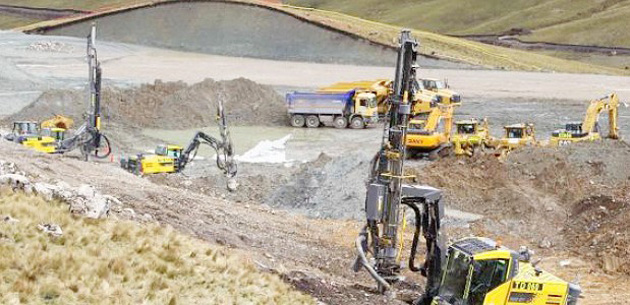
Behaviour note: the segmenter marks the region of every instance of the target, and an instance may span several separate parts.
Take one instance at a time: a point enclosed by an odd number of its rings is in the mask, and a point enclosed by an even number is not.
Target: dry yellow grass
[[[94,220],[72,216],[64,203],[48,202],[39,197],[13,193],[7,190],[0,190],[0,216],[10,215],[20,221],[16,223],[0,222],[0,304],[225,304],[314,304],[314,299],[295,291],[275,275],[260,272],[242,257],[227,250],[211,246],[199,240],[180,234],[172,229],[154,224],[140,224],[128,221]],[[36,228],[38,223],[55,223],[61,226],[64,235],[56,238],[47,235]]]

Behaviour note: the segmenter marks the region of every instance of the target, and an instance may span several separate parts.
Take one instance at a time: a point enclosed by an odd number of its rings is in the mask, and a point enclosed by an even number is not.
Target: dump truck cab
[[[354,113],[363,117],[368,118],[370,123],[375,122],[378,117],[378,112],[377,97],[375,93],[365,91],[355,93],[354,100]]]
[[[446,81],[436,79],[428,78],[419,79],[420,90],[427,91],[435,92],[439,98],[439,102],[448,104],[453,103],[457,103],[461,102],[461,96],[457,93],[449,88],[450,87]]]
[[[575,305],[581,291],[577,285],[571,284],[545,271],[539,269],[529,262],[529,252],[518,253],[503,246],[488,238],[470,237],[456,242],[449,246],[446,261],[442,273],[438,294],[432,301],[431,305],[479,305],[566,304]]]

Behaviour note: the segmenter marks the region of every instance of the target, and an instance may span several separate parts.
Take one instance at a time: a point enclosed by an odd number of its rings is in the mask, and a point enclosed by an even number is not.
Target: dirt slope
[[[208,79],[190,86],[183,82],[164,82],[157,80],[152,84],[145,84],[138,87],[125,89],[113,87],[104,88],[102,97],[104,121],[126,126],[147,128],[180,129],[215,125],[218,98],[223,98],[229,122],[234,125],[255,125],[259,126],[284,125],[286,118],[283,98],[271,88],[246,79],[241,78],[229,81],[216,81]],[[34,102],[4,120],[5,126],[16,120],[41,120],[50,117],[54,114],[63,114],[71,117],[81,123],[83,114],[87,108],[86,102],[87,92],[82,90],[50,90],[45,92]]]

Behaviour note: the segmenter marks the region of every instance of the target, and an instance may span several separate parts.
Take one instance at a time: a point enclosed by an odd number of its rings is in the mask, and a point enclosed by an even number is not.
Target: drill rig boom
[[[356,240],[358,255],[354,268],[355,272],[364,267],[377,282],[381,292],[390,289],[393,284],[400,280],[402,249],[401,215],[403,205],[411,208],[415,214],[415,230],[409,258],[409,267],[412,272],[420,271],[428,280],[423,300],[430,300],[437,292],[445,246],[440,237],[440,220],[443,213],[443,207],[440,201],[442,192],[431,187],[404,184],[404,177],[405,144],[411,105],[410,98],[415,95],[416,61],[418,44],[411,36],[410,31],[402,30],[392,96],[389,100],[388,122],[384,130],[382,146],[372,162],[372,169],[368,185],[365,204],[367,224]],[[420,233],[426,241],[427,253],[423,267],[416,267],[414,262]],[[373,257],[373,263],[367,259],[368,254]]]

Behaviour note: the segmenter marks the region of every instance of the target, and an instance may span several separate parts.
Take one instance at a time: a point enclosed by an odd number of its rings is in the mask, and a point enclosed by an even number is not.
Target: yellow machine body
[[[23,139],[21,143],[23,145],[41,152],[48,153],[53,153],[56,151],[55,140],[53,137],[43,136],[31,136]]]
[[[74,120],[68,117],[61,115],[55,115],[53,118],[46,120],[41,123],[41,127],[42,129],[49,128],[61,128],[65,130],[70,129],[74,126]]]
[[[455,242],[449,247],[446,263],[442,275],[438,296],[433,299],[432,305],[449,305],[456,304],[479,305],[550,305],[554,304],[565,305],[575,305],[581,291],[579,286],[567,282],[543,270],[538,269],[527,260],[523,260],[523,254],[498,245],[495,241],[486,238],[474,237]]]
[[[513,150],[527,146],[537,146],[539,144],[535,137],[535,132],[534,125],[530,123],[520,123],[518,124],[509,125],[504,127],[505,132],[502,138],[493,141],[492,146],[496,148],[495,155],[503,158]]]
[[[577,122],[567,123],[564,129],[554,131],[549,141],[549,145],[553,146],[566,145],[577,142],[590,141],[594,141],[602,138],[601,137],[598,122],[599,116],[602,111],[608,111],[608,115],[609,131],[608,138],[615,139],[619,139],[618,130],[618,112],[619,100],[617,94],[611,94],[606,97],[591,101],[588,107],[584,118],[582,122]]]
[[[485,118],[482,122],[476,119],[469,119],[455,122],[455,134],[452,135],[451,140],[455,155],[465,155],[472,156],[477,148],[483,148],[486,146],[490,146],[491,139],[488,126],[488,122]]]
[[[178,171],[177,164],[178,159],[181,154],[183,148],[181,146],[173,145],[158,145],[155,151],[155,154],[145,155],[142,154],[128,157],[126,160],[121,160],[122,167],[133,173],[140,174],[172,173]]]
[[[446,105],[434,108],[425,120],[414,119],[410,120],[405,144],[409,157],[419,154],[425,155],[431,158],[437,157],[437,150],[441,150],[450,144],[450,137],[452,126],[452,118],[454,105]]]

